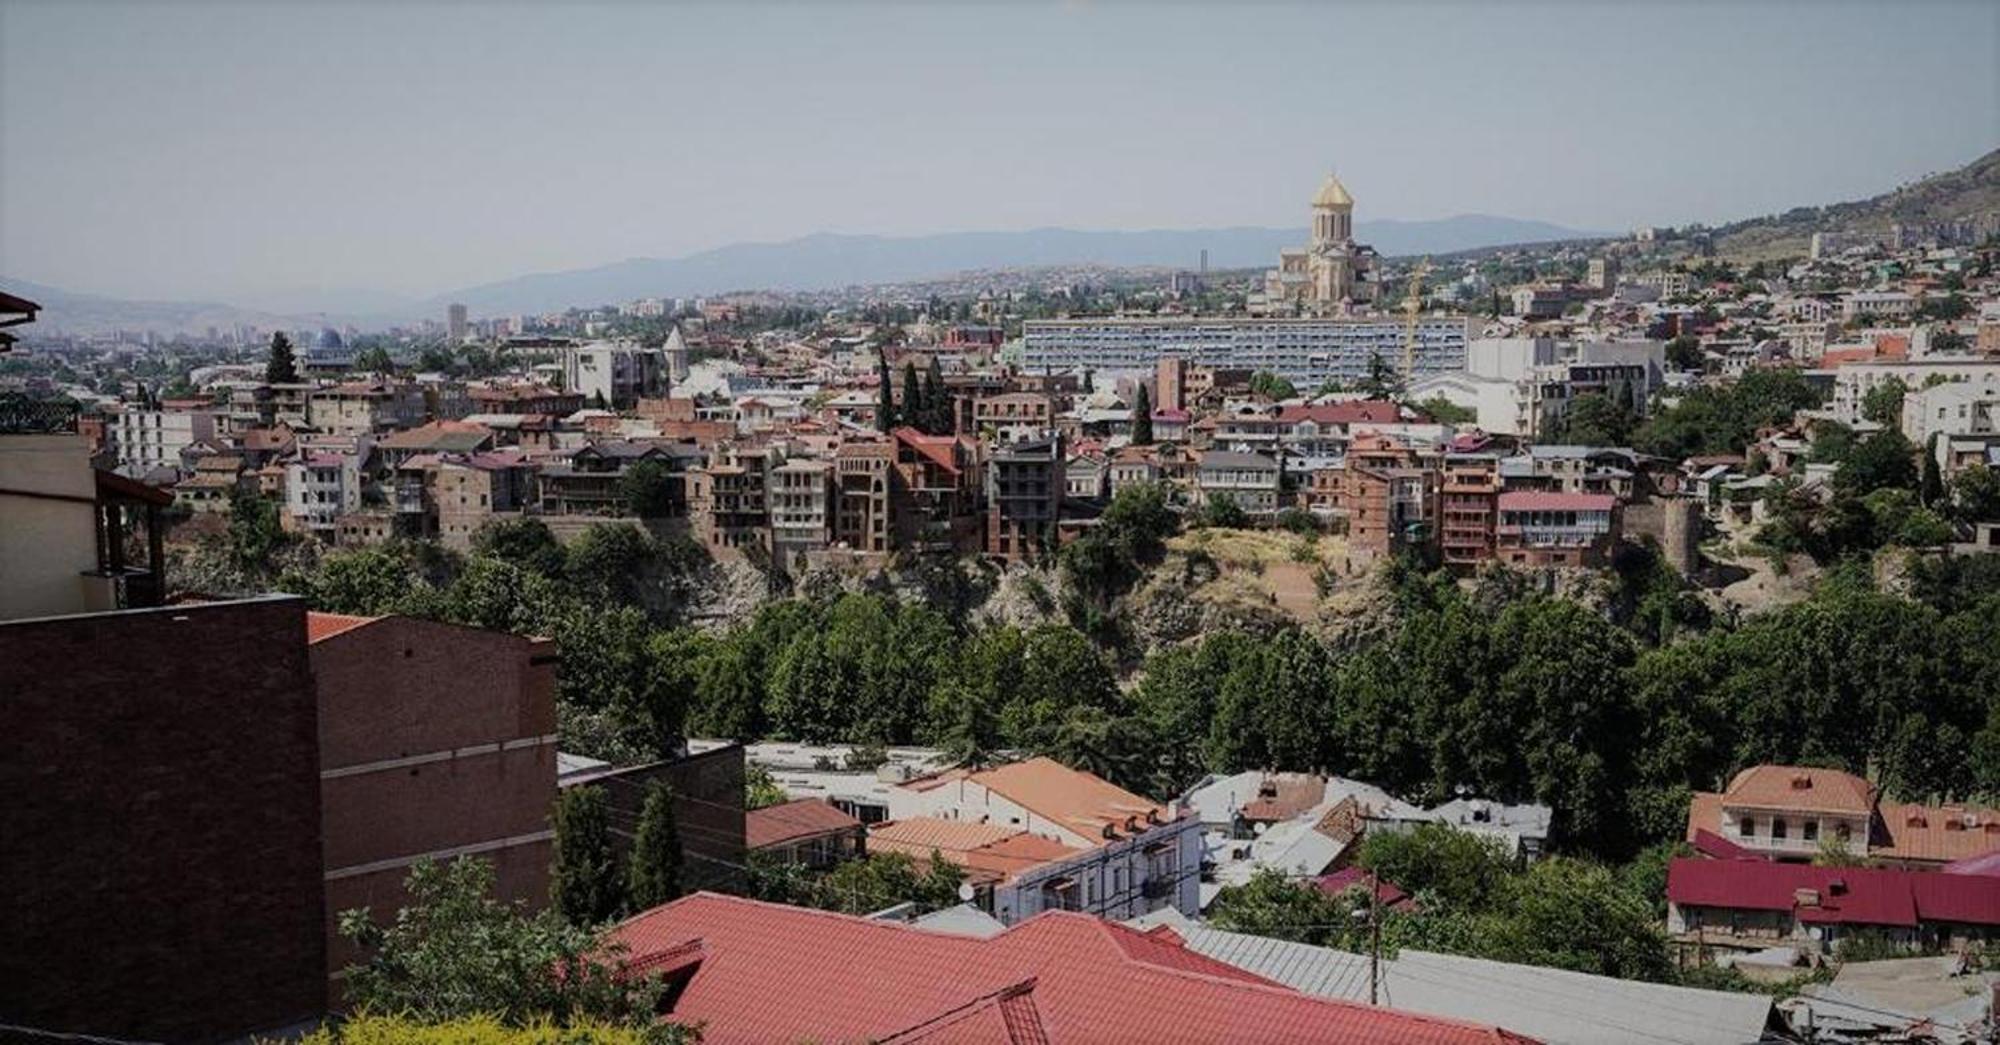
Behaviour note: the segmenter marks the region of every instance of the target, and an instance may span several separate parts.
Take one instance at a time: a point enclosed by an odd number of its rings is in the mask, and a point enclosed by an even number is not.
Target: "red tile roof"
[[[671,953],[671,965],[693,970],[669,1014],[676,1020],[701,1023],[710,1045],[747,1042],[823,1041],[1076,1042],[1409,1043],[1413,1045],[1525,1042],[1526,1038],[1493,1028],[1303,995],[1189,952],[1164,935],[1151,936],[1080,914],[1050,911],[988,939],[947,935],[895,923],[701,893],[643,913],[617,927],[611,935],[642,965]]]
[[[381,619],[380,617],[359,616],[316,612],[307,612],[308,644],[315,644]]]
[[[1875,788],[1865,780],[1852,774],[1825,768],[1772,765],[1759,765],[1738,772],[1722,794],[1722,805],[1730,807],[1748,807],[1786,811],[1796,810],[1858,816],[1868,816],[1875,805]]]
[[[810,798],[795,800],[745,812],[745,845],[753,850],[790,841],[844,831],[852,831],[860,826],[860,821],[821,799]]]
[[[1497,509],[1504,511],[1608,511],[1613,509],[1616,503],[1616,497],[1606,494],[1597,494],[1527,491],[1518,491],[1499,495]]]
[[[1393,424],[1402,421],[1400,406],[1392,401],[1351,400],[1317,405],[1289,405],[1281,407],[1277,418],[1280,423],[1290,425],[1309,420],[1322,425],[1349,425],[1358,423],[1379,424]]]
[[[1680,905],[1793,912],[1805,922],[1913,927],[1920,921],[1940,921],[1978,925],[2000,925],[2000,879],[1894,869],[1825,867],[1760,861],[1678,858],[1669,865],[1668,900]],[[1800,904],[1800,890],[1815,890],[1818,903]]]
[[[1352,866],[1318,877],[1314,883],[1317,890],[1330,895],[1338,895],[1352,888],[1368,889],[1370,876],[1366,870],[1357,866]],[[1394,883],[1377,879],[1374,885],[1375,900],[1379,904],[1399,910],[1408,910],[1415,906],[1409,894]]]

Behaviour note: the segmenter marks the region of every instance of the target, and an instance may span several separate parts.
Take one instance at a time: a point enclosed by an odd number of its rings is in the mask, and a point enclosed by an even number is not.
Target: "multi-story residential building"
[[[707,464],[694,467],[688,471],[689,512],[697,539],[713,553],[726,551],[741,554],[762,554],[770,552],[770,507],[768,501],[768,481],[773,455],[767,448],[725,443]]]
[[[1620,270],[1619,260],[1616,256],[1602,255],[1589,259],[1585,284],[1593,290],[1608,294],[1616,287]]]
[[[1841,301],[1843,317],[1849,320],[1868,318],[1906,319],[1914,314],[1921,303],[1914,295],[1899,291],[1866,291],[1846,295]]]
[[[458,345],[465,341],[469,333],[468,310],[464,304],[454,303],[447,306],[446,337],[448,345]]]
[[[173,502],[173,494],[92,466],[87,439],[75,431],[76,409],[66,404],[13,402],[0,411],[0,579],[0,620],[158,605],[164,595],[164,510]],[[128,561],[128,543],[145,548],[144,561]]]
[[[890,441],[843,442],[834,451],[835,516],[833,537],[837,545],[862,553],[885,554],[890,551],[894,526],[892,516],[895,447]]]
[[[1182,358],[1190,364],[1187,394],[1191,401],[1198,399],[1195,366],[1270,371],[1303,388],[1316,388],[1330,381],[1351,385],[1365,379],[1375,358],[1401,365],[1407,321],[1396,318],[1221,319],[1160,317],[1139,319],[1030,320],[1024,324],[1023,360],[1027,370],[1062,369],[1142,370],[1155,368],[1161,358]],[[1420,376],[1458,371],[1464,367],[1466,347],[1474,332],[1473,320],[1465,316],[1425,315],[1417,319],[1413,370]]]
[[[460,421],[439,420],[391,433],[375,442],[384,466],[394,470],[413,457],[425,454],[471,454],[493,449],[496,445],[496,432],[485,425]]]
[[[630,408],[641,398],[660,398],[667,394],[669,378],[665,354],[661,349],[650,349],[631,342],[594,342],[589,344],[564,346],[558,353],[564,388],[583,397],[586,403],[621,410]]]
[[[1633,495],[1639,456],[1632,451],[1620,448],[1551,444],[1530,445],[1524,452],[1500,459],[1499,473],[1506,492],[1533,491],[1610,494],[1624,501]]]
[[[423,422],[427,413],[422,390],[413,384],[386,381],[348,383],[315,390],[307,398],[306,423],[322,433],[340,435],[363,435],[385,430],[411,427]]]
[[[1591,567],[1605,566],[1618,535],[1617,499],[1609,494],[1554,493],[1525,491],[1499,494],[1496,505],[1495,558],[1513,565]]]
[[[1183,411],[1187,409],[1189,402],[1187,392],[1188,365],[1186,359],[1175,357],[1162,357],[1155,365],[1154,398],[1153,407],[1157,410]]]
[[[1561,285],[1534,284],[1515,288],[1511,294],[1514,315],[1529,319],[1546,319],[1560,316],[1569,303],[1569,293],[1567,288]]]
[[[109,417],[107,428],[107,439],[120,467],[136,474],[167,468],[179,469],[183,452],[192,445],[214,439],[216,434],[216,415],[206,411],[127,410]]]
[[[1440,479],[1434,455],[1392,436],[1370,432],[1353,438],[1341,468],[1332,470],[1318,488],[1333,487],[1332,511],[1345,520],[1349,551],[1361,561],[1386,556],[1407,545],[1427,545],[1433,538],[1432,522]]]
[[[699,451],[687,446],[647,441],[599,439],[543,462],[537,473],[540,510],[546,514],[622,516],[631,514],[623,485],[628,471],[644,462],[653,462],[666,470],[669,480],[665,518],[680,518],[688,515],[688,470],[703,458]]]
[[[1015,392],[981,397],[973,401],[973,430],[1005,443],[1042,435],[1050,431],[1054,423],[1054,411],[1052,399],[1043,393]]]
[[[790,565],[810,554],[824,551],[831,541],[836,510],[834,502],[834,469],[828,461],[809,458],[793,458],[770,469],[768,498],[772,548],[777,562]]]
[[[1281,486],[1281,469],[1277,461],[1260,454],[1231,451],[1210,451],[1201,455],[1196,475],[1196,492],[1202,502],[1218,497],[1233,504],[1252,519],[1268,519],[1276,514]]]
[[[924,858],[935,847],[961,856],[978,877],[976,904],[1006,925],[1048,910],[1082,911],[1116,920],[1169,906],[1189,916],[1198,913],[1202,821],[1189,810],[1163,806],[1043,756],[976,772],[956,770],[901,785],[895,806],[899,819],[872,826],[868,842],[872,851],[900,851]]]
[[[2000,810],[1961,805],[1937,806],[1882,801],[1873,785],[1861,777],[1827,768],[1760,765],[1739,772],[1721,793],[1697,792],[1690,803],[1686,836],[1689,841],[1709,845],[1707,838],[1720,838],[1733,847],[1773,860],[1810,861],[1829,845],[1883,865],[1928,869],[2000,849]]]
[[[1001,445],[988,460],[986,499],[988,507],[986,553],[1008,558],[1025,557],[1053,544],[1066,482],[1062,439],[1055,435]]]
[[[908,427],[898,427],[891,434],[895,449],[891,515],[896,527],[896,544],[911,551],[965,553],[981,549],[982,509],[985,491],[984,466],[977,445],[955,436],[930,436]]]
[[[338,517],[359,509],[362,503],[364,479],[361,468],[362,454],[325,451],[309,451],[285,465],[285,523],[293,530],[314,535],[330,543],[334,541]]]
[[[1863,419],[1862,408],[1868,393],[1893,378],[1901,382],[1907,389],[1922,389],[1947,382],[1959,383],[1979,391],[1974,394],[2000,397],[2000,359],[1965,357],[1932,356],[1918,359],[1887,360],[1847,363],[1834,371],[1834,390],[1830,405],[1836,420],[1851,425]]]
[[[1441,478],[1438,509],[1440,551],[1445,562],[1455,566],[1464,566],[1488,560],[1494,556],[1497,519],[1497,505],[1501,490],[1498,456],[1490,453],[1456,453],[1445,456]]]
[[[325,889],[323,927],[328,970],[340,970],[363,955],[337,932],[340,912],[365,906],[383,917],[407,902],[402,882],[414,862],[474,854],[494,865],[498,899],[539,908],[547,899],[553,833],[547,818],[556,795],[555,697],[557,656],[551,641],[397,616],[371,618],[312,613],[306,622],[310,664],[317,691],[321,828]],[[330,1000],[339,997],[338,978],[328,980]]]
[[[1933,435],[1950,436],[1986,436],[2000,432],[2000,386],[1982,387],[1970,382],[1948,382],[1924,388],[1913,388],[1905,393],[1900,421],[1901,432],[1915,445],[1926,446]]]
[[[535,466],[518,451],[490,451],[481,454],[440,456],[428,470],[429,502],[436,514],[436,533],[445,546],[461,552],[469,550],[478,531],[497,519],[518,515],[531,503]]]
[[[1089,450],[1071,457],[1065,466],[1065,498],[1071,500],[1098,501],[1108,497],[1110,462],[1108,456],[1098,450]]]
[[[490,384],[470,387],[466,392],[475,413],[512,414],[534,414],[556,417],[566,417],[585,407],[585,397],[573,391],[559,391],[543,385],[525,384]]]
[[[243,458],[232,454],[209,454],[196,459],[190,476],[176,483],[172,490],[175,504],[193,514],[215,514],[228,512],[233,494],[248,487]]]

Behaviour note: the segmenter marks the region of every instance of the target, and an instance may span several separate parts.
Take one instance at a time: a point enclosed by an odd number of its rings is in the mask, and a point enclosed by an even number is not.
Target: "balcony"
[[[1170,876],[1156,876],[1148,878],[1142,885],[1140,891],[1143,898],[1149,900],[1165,899],[1173,895],[1174,879]]]
[[[0,435],[27,435],[72,434],[77,432],[81,405],[70,399],[37,399],[14,393],[0,393]]]

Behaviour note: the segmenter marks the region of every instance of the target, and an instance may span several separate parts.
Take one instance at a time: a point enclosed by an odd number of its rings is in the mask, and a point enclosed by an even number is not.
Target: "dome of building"
[[[1335,175],[1330,172],[1312,201],[1313,207],[1344,207],[1351,208],[1355,202]]]
[[[338,332],[329,327],[321,330],[316,337],[312,347],[316,349],[327,350],[338,350],[344,348],[344,343]]]

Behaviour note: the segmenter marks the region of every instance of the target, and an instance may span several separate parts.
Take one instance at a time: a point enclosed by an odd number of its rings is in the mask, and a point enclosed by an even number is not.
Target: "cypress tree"
[[[1150,394],[1143,383],[1138,386],[1132,416],[1132,444],[1142,446],[1150,445],[1154,442],[1151,414]]]
[[[579,926],[593,925],[611,916],[620,904],[609,832],[608,814],[604,792],[596,786],[580,786],[561,792],[554,810],[555,858],[551,870],[551,897],[557,911],[567,920]]]
[[[895,426],[896,415],[892,376],[887,358],[886,345],[880,351],[878,369],[880,384],[880,401],[878,407],[877,429],[885,434]]]
[[[1937,460],[1936,450],[1939,433],[1933,433],[1927,441],[1923,454],[1923,465],[1921,475],[1920,499],[1923,506],[1935,508],[1941,506],[1946,501],[1944,485]]]
[[[906,359],[902,379],[901,419],[904,423],[922,430],[927,428],[927,418],[926,409],[914,362]]]
[[[656,781],[650,787],[643,805],[628,875],[627,894],[632,910],[645,910],[678,898],[682,893],[683,854],[677,828],[673,790],[665,782]]]
[[[270,384],[295,383],[299,381],[295,354],[288,336],[280,330],[272,335],[266,371],[266,382]]]
[[[940,365],[936,355],[932,355],[925,378],[924,399],[929,433],[938,435],[947,434],[952,431],[952,400],[946,389]]]

